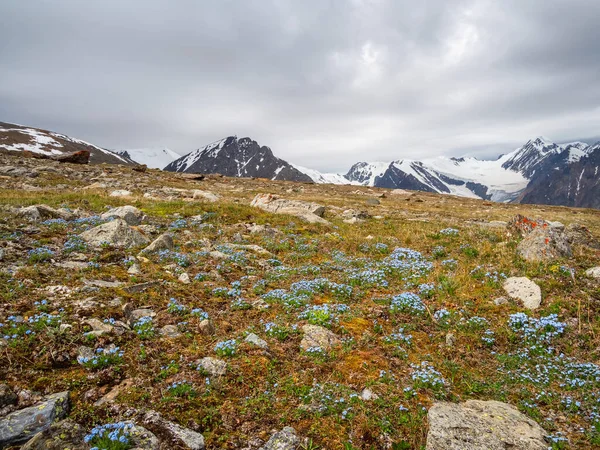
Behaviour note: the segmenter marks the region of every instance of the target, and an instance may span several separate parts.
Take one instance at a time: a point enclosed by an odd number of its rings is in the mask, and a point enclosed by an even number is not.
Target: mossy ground
[[[485,273],[530,277],[543,288],[542,307],[530,315],[537,318],[553,313],[567,325],[564,333],[552,341],[553,352],[580,362],[598,363],[600,336],[600,288],[583,274],[586,269],[600,264],[600,252],[576,247],[573,258],[549,263],[526,263],[516,255],[517,235],[472,224],[469,220],[508,220],[516,214],[587,225],[595,236],[600,236],[600,212],[590,210],[501,204],[419,193],[422,203],[388,195],[379,206],[365,205],[366,197],[386,191],[352,186],[317,186],[259,180],[219,179],[195,182],[155,171],[133,176],[127,168],[112,168],[111,176],[140,177],[142,184],[132,182],[135,198],[114,198],[104,190],[76,190],[87,183],[56,174],[42,175],[33,181],[42,191],[23,191],[6,179],[0,194],[0,204],[13,207],[40,204],[82,209],[91,214],[102,213],[107,207],[130,204],[147,213],[148,222],[174,234],[177,255],[150,256],[139,275],[128,275],[127,259],[140,249],[83,250],[92,264],[84,270],[61,269],[55,264],[70,257],[62,248],[69,236],[91,226],[72,224],[30,224],[6,211],[0,212],[0,239],[14,243],[1,265],[13,272],[0,274],[0,322],[7,324],[9,314],[29,318],[42,311],[59,316],[74,328],[61,333],[56,326],[40,327],[36,333],[9,340],[1,349],[0,378],[10,384],[47,393],[71,390],[73,403],[70,417],[87,427],[117,419],[118,411],[107,405],[94,407],[91,392],[98,388],[102,394],[125,379],[134,379],[133,387],[119,394],[116,404],[157,410],[172,421],[201,430],[209,448],[239,448],[252,437],[268,438],[272,430],[292,425],[300,435],[311,439],[311,448],[338,449],[423,448],[427,432],[426,411],[433,401],[498,400],[514,404],[552,433],[564,432],[573,448],[597,448],[600,444],[600,423],[596,418],[600,380],[590,375],[582,386],[572,387],[554,373],[547,382],[519,378],[525,366],[548,362],[545,356],[520,358],[514,355],[531,345],[508,325],[509,315],[525,310],[513,301],[497,307],[492,300],[505,294],[500,283]],[[287,307],[283,301],[267,300],[268,308],[235,308],[238,297],[251,305],[273,289],[289,290],[294,282],[319,278],[353,286],[350,298],[338,298],[328,288],[310,293],[307,305],[346,304],[350,309],[333,317],[328,327],[343,339],[343,345],[331,351],[313,355],[299,350],[303,307]],[[120,306],[107,306],[114,297],[155,310],[154,327],[179,324],[183,336],[170,340],[159,335],[143,340],[132,333],[86,338],[83,317],[124,319]],[[333,226],[311,225],[293,217],[269,214],[248,205],[257,192],[281,193],[289,198],[316,201],[330,207],[326,217]],[[405,273],[387,272],[384,283],[353,283],[352,273],[374,267],[380,269],[396,246],[417,250],[432,268],[412,277]],[[91,371],[76,363],[77,346],[105,347],[112,343],[124,350],[123,362],[102,371]],[[195,361],[206,356],[216,357],[215,344],[231,339],[238,340],[235,354],[227,358],[227,375],[210,379],[196,368]],[[166,187],[189,189],[198,188],[220,193],[221,202],[208,203],[179,198],[159,201],[142,198],[144,190]],[[205,238],[216,246],[241,239],[246,243],[261,245],[274,255],[266,258],[249,251],[231,253],[229,260],[215,260],[202,251]],[[404,292],[419,293],[420,284],[434,284],[431,294],[420,294],[426,307],[424,313],[392,312],[391,297]],[[335,213],[336,207],[364,209],[382,218],[347,225]],[[415,367],[426,360],[446,382],[444,387],[414,381]],[[215,324],[216,334],[209,337],[198,332],[200,319],[188,312],[201,307]],[[30,262],[26,251],[42,245],[55,250],[53,261]],[[276,235],[248,234],[240,223],[270,224],[283,233]],[[121,280],[123,287],[83,291],[84,280]],[[170,395],[168,387],[175,381],[185,381],[193,386],[194,395]],[[246,334],[252,331],[268,342],[268,352],[243,342]],[[159,279],[162,283],[141,293],[128,293],[125,286]],[[81,313],[75,303],[89,296],[102,305],[88,313]],[[268,336],[264,328],[271,321],[290,331],[282,338]],[[50,296],[44,288],[55,285],[68,286],[72,294]],[[411,337],[410,346],[385,339],[400,330]],[[166,312],[171,298],[187,308],[183,315]],[[379,397],[365,402],[358,397],[367,386]],[[193,283],[184,285],[176,280],[181,271],[189,273]],[[445,308],[451,315],[443,321],[435,313]],[[169,228],[178,218],[187,220],[181,228]],[[457,236],[439,233],[449,227],[459,230]],[[201,214],[206,218],[199,224],[186,219]],[[448,332],[455,336],[454,346],[446,345]],[[493,334],[493,344],[483,341],[486,331]],[[194,276],[214,271],[200,282]],[[218,287],[236,291],[221,296]]]

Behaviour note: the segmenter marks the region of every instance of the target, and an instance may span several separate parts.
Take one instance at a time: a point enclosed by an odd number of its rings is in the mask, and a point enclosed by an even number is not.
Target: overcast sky
[[[487,157],[511,150],[540,134],[559,142],[600,137],[600,1],[594,0],[70,0],[0,0],[0,120],[36,126],[68,134],[111,149],[166,146],[182,154],[228,135],[248,136],[272,148],[277,155],[292,162],[322,170],[345,171],[353,162],[465,154]]]

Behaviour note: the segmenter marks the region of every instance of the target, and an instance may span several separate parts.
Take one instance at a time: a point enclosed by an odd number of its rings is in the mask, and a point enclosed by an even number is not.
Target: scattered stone
[[[110,194],[111,197],[124,197],[131,196],[132,194],[132,192],[127,190],[114,190],[116,191],[112,191]]]
[[[538,424],[521,413],[515,408],[508,404],[496,401],[469,400],[461,404],[441,402],[433,404],[428,413],[429,431],[427,437],[426,450],[453,450],[457,449],[474,450],[505,450],[509,448],[525,450],[545,450],[549,447],[545,440],[546,432]]]
[[[586,270],[585,274],[590,277],[597,279],[600,279],[600,266],[596,267],[594,267],[587,270]]]
[[[319,347],[324,350],[328,350],[334,346],[341,344],[341,342],[337,335],[325,328],[317,325],[308,324],[301,327],[304,334],[303,338],[300,344],[301,349],[306,350],[310,348]]]
[[[132,226],[139,225],[142,221],[144,217],[144,213],[134,206],[127,205],[111,209],[105,213],[101,215],[102,219],[120,218],[124,220],[127,224]]]
[[[445,337],[446,346],[450,347],[454,347],[456,343],[456,336],[452,333],[447,333]]]
[[[212,192],[200,190],[194,190],[193,193],[193,199],[201,199],[206,200],[212,203],[219,201],[220,197]]]
[[[105,183],[99,182],[95,182],[90,185],[86,186],[81,189],[86,190],[104,189],[108,187],[109,186]]]
[[[177,328],[177,326],[173,325],[164,325],[166,326],[162,327],[160,331],[162,336],[172,339],[178,338],[182,335]]]
[[[126,379],[119,384],[113,387],[109,392],[94,403],[94,406],[98,407],[108,403],[112,403],[118,396],[120,394],[127,389],[131,388],[135,385],[134,380],[130,379]]]
[[[225,376],[227,368],[227,363],[222,360],[210,357],[203,357],[198,363],[198,367],[205,371],[208,375],[213,376]]]
[[[141,272],[141,267],[138,261],[135,261],[128,269],[127,273],[131,275],[139,275]]]
[[[345,219],[367,219],[372,216],[366,211],[362,210],[360,210],[348,209],[343,211],[341,215]]]
[[[226,243],[222,246],[236,250],[244,250],[251,251],[264,256],[273,256],[273,254],[259,245],[251,244],[238,244]]]
[[[132,169],[133,171],[141,173],[145,173],[147,171],[148,167],[146,164],[139,164],[132,167]]]
[[[107,334],[111,333],[113,330],[113,326],[98,319],[91,318],[84,321],[84,325],[85,324],[89,325],[93,330],[84,334],[86,336],[94,336],[98,337]]]
[[[315,203],[296,200],[286,200],[272,194],[257,194],[251,203],[251,206],[257,207],[266,211],[274,213],[293,215],[311,223],[316,223],[329,224],[329,222],[322,218],[325,211],[325,207]]]
[[[267,349],[269,347],[268,346],[267,342],[262,339],[254,333],[250,333],[245,339],[245,343],[246,342],[255,346],[263,349]]]
[[[83,150],[72,153],[63,155],[55,156],[50,158],[61,163],[82,164],[88,164],[91,155],[90,151],[86,150]]]
[[[554,231],[550,228],[537,228],[527,234],[523,240],[518,245],[517,250],[520,256],[526,260],[534,262],[539,261],[548,261],[558,258],[571,256],[571,248],[565,236]]]
[[[140,252],[140,254],[144,254],[156,252],[163,250],[171,250],[174,248],[174,244],[172,235],[166,232],[157,238],[149,245]]]
[[[37,434],[22,447],[21,450],[66,450],[84,448],[84,439],[86,432],[80,425],[69,419],[65,419],[51,425],[48,429]]]
[[[361,392],[361,394],[360,398],[364,401],[368,401],[375,400],[379,398],[380,397],[371,390],[372,389],[366,388]]]
[[[123,290],[128,293],[140,293],[146,291],[146,290],[159,285],[162,283],[158,281],[151,281],[149,282],[139,283],[131,286],[125,287]]]
[[[54,421],[63,418],[67,414],[69,406],[69,391],[54,394],[47,397],[39,404],[19,410],[9,414],[4,418],[0,420],[0,448],[10,445],[24,443],[36,434],[49,428]]]
[[[540,306],[542,299],[540,287],[533,281],[526,277],[511,277],[504,281],[503,287],[507,294],[512,298],[521,301],[525,307],[531,310],[535,310]]]
[[[269,440],[260,450],[297,450],[300,446],[300,440],[297,436],[295,430],[291,427],[285,427],[280,431],[273,434]]]
[[[205,450],[205,444],[203,435],[187,428],[184,428],[172,422],[165,420],[157,411],[147,411],[141,418],[141,422],[150,429],[163,438],[168,437],[171,441],[171,446],[164,448],[173,448],[172,444],[183,444],[188,450]],[[163,441],[162,446],[169,445],[169,443]]]
[[[50,219],[55,219],[72,220],[77,216],[72,212],[63,208],[58,209],[52,208],[46,205],[32,205],[34,206],[24,207],[17,210],[18,215],[26,218],[30,221],[37,222],[44,221]]]
[[[369,198],[366,200],[366,204],[371,205],[380,205],[381,202],[376,198]]]
[[[133,309],[133,307],[130,303],[126,303],[122,308],[125,316],[127,319],[130,326],[133,326],[133,324],[143,317],[155,317],[156,313],[152,309],[148,308],[143,308]]]
[[[594,238],[588,228],[582,225],[576,223],[572,223],[564,229],[564,235],[569,244],[574,245],[580,245],[596,249],[600,249],[600,240]]]
[[[92,246],[97,247],[107,244],[117,247],[123,247],[128,248],[147,244],[150,240],[136,230],[130,227],[124,219],[117,219],[110,222],[100,225],[82,233],[80,237]]]
[[[205,319],[200,322],[199,327],[199,332],[204,335],[214,335],[216,330],[215,329],[213,322],[209,319]]]
[[[184,284],[190,284],[191,282],[190,278],[188,274],[184,272],[178,277],[178,281]]]
[[[8,385],[4,384],[0,384],[0,408],[10,405],[15,405],[18,398],[16,394]]]
[[[121,287],[124,283],[116,281],[96,280],[85,280],[84,283],[87,286],[92,286],[102,288],[109,288],[107,289]]]
[[[495,299],[494,300],[494,304],[498,306],[500,306],[508,303],[510,301],[505,297],[499,297]]]

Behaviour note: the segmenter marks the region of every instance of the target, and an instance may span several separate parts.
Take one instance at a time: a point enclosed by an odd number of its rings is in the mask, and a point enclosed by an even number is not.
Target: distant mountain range
[[[54,132],[0,122],[0,151],[29,151],[53,155],[87,149],[92,153],[90,163],[143,164],[168,171],[192,173],[216,173],[233,177],[253,177],[302,182],[345,184],[424,191],[504,202],[537,203],[581,207],[600,208],[600,142],[591,145],[581,142],[558,144],[544,137],[535,138],[513,151],[494,160],[482,160],[475,158],[455,158],[441,157],[418,160],[401,159],[389,162],[357,162],[344,174],[324,173],[290,163],[275,156],[271,149],[247,137],[230,136],[181,156],[165,148],[112,151]]]
[[[0,150],[12,152],[16,152],[28,151],[49,156],[58,156],[85,150],[90,151],[90,163],[128,164],[129,166],[136,163],[129,158],[112,152],[84,141],[61,134],[46,130],[7,123],[0,122]]]

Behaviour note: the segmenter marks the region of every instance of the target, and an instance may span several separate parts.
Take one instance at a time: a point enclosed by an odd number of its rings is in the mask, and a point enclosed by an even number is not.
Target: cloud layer
[[[560,142],[600,136],[600,45],[600,2],[589,0],[450,0],[305,0],[177,0],[100,0],[10,1],[0,2],[0,17],[4,18],[0,33],[0,120],[42,127],[69,134],[112,149],[167,146],[182,154],[227,135],[249,136],[292,162],[324,170],[344,170],[356,160],[387,160],[467,153],[484,157],[515,148],[540,133]]]

